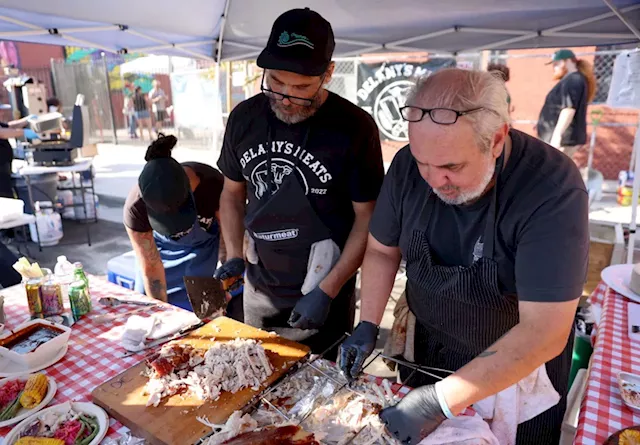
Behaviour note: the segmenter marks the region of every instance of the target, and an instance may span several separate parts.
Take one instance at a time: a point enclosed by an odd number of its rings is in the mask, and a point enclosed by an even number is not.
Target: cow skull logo
[[[373,109],[373,116],[381,132],[388,138],[395,141],[408,141],[408,124],[401,116],[400,109],[405,105],[407,93],[414,84],[414,82],[406,80],[401,80],[392,83],[383,88],[378,95],[375,101]]]
[[[255,195],[259,200],[265,194],[269,187],[269,178],[267,173],[266,162],[261,164],[252,172],[252,182],[255,188]],[[287,176],[293,172],[293,168],[288,165],[284,165],[273,162],[271,164],[271,169],[274,187],[274,193],[278,191],[284,180]]]

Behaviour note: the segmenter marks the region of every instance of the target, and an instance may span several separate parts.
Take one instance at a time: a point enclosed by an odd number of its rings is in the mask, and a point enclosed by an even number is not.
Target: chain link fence
[[[90,62],[74,62],[70,63],[63,60],[51,60],[51,71],[55,88],[56,97],[61,101],[63,108],[62,113],[66,116],[71,115],[78,94],[84,95],[84,103],[87,108],[90,121],[88,127],[90,131],[89,138],[90,142],[117,142],[115,119],[112,107],[108,73],[106,63],[101,60]]]

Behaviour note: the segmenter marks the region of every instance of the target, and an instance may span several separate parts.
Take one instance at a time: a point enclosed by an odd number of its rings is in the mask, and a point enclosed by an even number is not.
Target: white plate
[[[46,413],[53,412],[57,412],[62,413],[67,412],[72,408],[77,412],[91,415],[97,418],[100,429],[96,437],[91,441],[89,445],[98,445],[106,435],[109,427],[109,418],[104,410],[92,403],[72,402],[66,402],[45,409],[39,412],[34,414],[23,421],[13,428],[5,438],[3,444],[6,445],[13,445],[19,438],[21,432],[35,420]]]
[[[0,422],[0,428],[13,425],[36,413],[46,406],[53,398],[57,390],[57,386],[55,382],[51,377],[47,376],[48,382],[48,390],[40,404],[31,409],[20,408],[16,417],[2,422]],[[7,378],[0,380],[0,388],[8,381],[17,379],[14,377],[12,378]],[[27,381],[30,375],[23,375],[16,378],[25,381]]]
[[[68,343],[60,351],[60,352],[50,360],[32,368],[26,369],[18,364],[7,359],[4,363],[0,364],[0,378],[11,377],[15,377],[36,372],[46,368],[56,363],[64,357],[68,349]]]
[[[601,273],[602,280],[611,288],[618,293],[636,302],[640,303],[640,295],[633,292],[629,286],[630,284],[631,277],[633,266],[632,264],[620,264],[607,267]]]
[[[636,413],[640,413],[640,406],[633,404],[631,400],[625,400],[625,390],[622,385],[628,385],[631,391],[637,393],[638,388],[640,388],[640,376],[633,374],[625,372],[620,372],[618,375],[618,385],[620,392],[622,400],[627,407]]]

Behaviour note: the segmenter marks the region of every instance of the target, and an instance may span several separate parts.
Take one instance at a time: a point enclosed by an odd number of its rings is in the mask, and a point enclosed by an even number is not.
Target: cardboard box
[[[93,157],[97,155],[98,155],[98,151],[97,144],[90,144],[83,146],[81,149],[81,156],[84,158],[89,157]]]

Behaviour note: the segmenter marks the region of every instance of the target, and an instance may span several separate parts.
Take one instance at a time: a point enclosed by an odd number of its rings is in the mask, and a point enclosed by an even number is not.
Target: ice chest
[[[134,289],[135,281],[135,264],[136,260],[134,251],[130,251],[113,258],[107,262],[108,276],[108,281],[119,285],[128,289]]]

